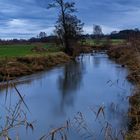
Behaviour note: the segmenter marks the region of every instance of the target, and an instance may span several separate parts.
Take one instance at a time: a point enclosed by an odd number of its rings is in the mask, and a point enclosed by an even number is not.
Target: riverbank
[[[16,79],[18,77],[32,74],[36,72],[45,70],[50,68],[59,64],[62,64],[67,62],[70,61],[70,57],[64,53],[62,52],[58,52],[54,53],[51,53],[47,55],[43,55],[29,56],[16,57],[10,58],[1,58],[0,61],[0,82],[10,80]]]
[[[67,54],[63,53],[63,48],[62,46],[58,46],[54,44],[50,43],[33,43],[29,44],[22,44],[0,45],[0,82],[16,79],[17,77],[29,75],[39,71],[42,71],[48,68],[50,68],[59,64],[65,63],[69,61],[71,58]],[[107,46],[103,45],[99,46],[94,43],[90,44],[88,43],[89,41],[83,45],[79,44],[74,51],[74,57],[82,53],[91,53],[96,50],[96,51],[100,51],[108,49],[107,48]],[[93,40],[89,42],[91,43]]]
[[[128,114],[130,119],[129,130],[130,130],[126,138],[128,140],[136,140],[140,139],[140,52],[138,52],[135,48],[124,46],[126,47],[120,46],[122,47],[112,47],[108,52],[109,57],[114,60],[118,63],[122,65],[122,67],[125,67],[129,69],[129,73],[127,77],[128,80],[134,84],[136,89],[135,90],[133,94],[129,99],[130,106]]]

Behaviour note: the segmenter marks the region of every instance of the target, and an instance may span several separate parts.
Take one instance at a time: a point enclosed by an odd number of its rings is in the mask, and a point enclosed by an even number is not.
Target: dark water
[[[114,63],[108,58],[106,54],[98,53],[93,55],[89,54],[77,58],[76,62],[71,62],[62,66],[56,67],[48,71],[40,73],[34,75],[21,78],[20,81],[25,81],[17,85],[18,89],[22,95],[25,95],[24,100],[25,98],[26,103],[30,109],[31,114],[25,109],[27,113],[28,121],[35,121],[34,127],[34,131],[29,130],[26,132],[25,128],[15,129],[17,130],[10,131],[10,136],[14,139],[15,134],[19,135],[20,140],[37,140],[53,128],[62,126],[66,120],[70,119],[73,124],[70,132],[69,133],[70,140],[81,140],[85,138],[88,134],[87,130],[78,131],[74,117],[80,117],[76,112],[81,112],[85,119],[84,123],[86,124],[88,128],[97,140],[103,139],[104,132],[101,133],[103,126],[106,126],[107,122],[111,124],[112,130],[114,133],[118,134],[120,130],[127,129],[127,113],[129,105],[127,98],[131,92],[132,86],[126,79],[127,71],[119,65]],[[16,94],[16,92],[12,87],[8,91],[7,105],[11,104],[15,104],[19,98]],[[1,112],[1,116],[5,115],[6,112],[3,106],[5,106],[4,99],[5,101],[5,90],[1,90],[0,98]],[[96,119],[97,114],[95,115],[98,111],[101,105],[104,109],[105,116],[103,116],[103,112],[100,112],[98,118]],[[5,120],[1,119],[1,124]]]

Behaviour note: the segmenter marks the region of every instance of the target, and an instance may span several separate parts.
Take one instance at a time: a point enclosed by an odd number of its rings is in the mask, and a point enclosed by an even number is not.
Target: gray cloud
[[[15,37],[22,38],[28,38],[34,36],[36,36],[38,32],[42,31],[46,31],[49,35],[53,30],[53,27],[55,23],[57,15],[57,14],[56,10],[48,10],[47,8],[47,4],[51,2],[53,0],[0,0],[0,8],[1,6],[0,13],[0,38],[10,38],[12,37],[17,38]],[[98,24],[102,25],[104,32],[107,33],[113,30],[117,30],[121,29],[130,28],[140,27],[140,8],[139,10],[140,4],[140,0],[86,0],[74,0],[76,3],[76,7],[78,8],[78,12],[77,14],[80,19],[85,23],[85,33],[92,32],[92,28],[93,24]]]

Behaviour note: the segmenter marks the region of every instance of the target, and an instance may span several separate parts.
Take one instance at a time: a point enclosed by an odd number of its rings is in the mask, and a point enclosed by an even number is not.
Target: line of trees
[[[138,30],[134,29],[131,29],[127,30],[122,30],[118,32],[117,31],[113,31],[112,33],[107,35],[103,34],[100,36],[104,38],[105,37],[109,37],[111,39],[121,39],[132,40],[134,38],[140,39],[140,30],[136,29]],[[40,37],[34,37],[27,40],[23,39],[16,39],[4,40],[0,39],[0,43],[18,43],[22,42],[20,43],[24,42],[22,43],[26,42],[30,43],[31,42],[55,42],[55,40],[59,41],[61,43],[59,38],[55,35],[50,35],[52,36]],[[81,34],[82,35],[78,36],[78,39],[82,39],[83,38],[87,39],[92,38],[94,39],[95,37],[95,35],[91,34]]]

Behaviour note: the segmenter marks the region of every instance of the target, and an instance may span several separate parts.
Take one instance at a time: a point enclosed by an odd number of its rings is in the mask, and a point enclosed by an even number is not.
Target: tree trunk
[[[61,0],[60,7],[61,5],[61,12],[62,18],[62,22],[64,30],[64,43],[65,53],[67,53],[67,54],[72,56],[73,54],[73,53],[68,40],[68,36],[66,24],[65,17],[64,7],[64,3],[63,0]]]

